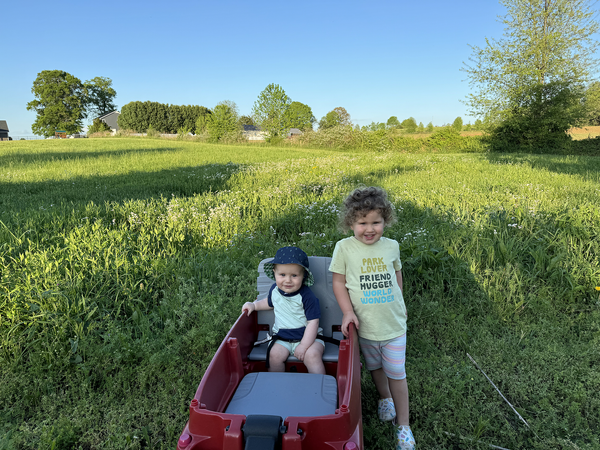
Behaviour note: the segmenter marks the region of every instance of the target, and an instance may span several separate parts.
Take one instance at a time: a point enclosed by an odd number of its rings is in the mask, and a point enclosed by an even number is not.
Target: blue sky
[[[260,92],[270,83],[279,84],[291,99],[310,105],[317,120],[339,105],[347,109],[354,124],[367,125],[373,122],[385,122],[392,114],[402,120],[412,116],[419,122],[441,125],[461,116],[465,123],[474,121],[462,102],[470,89],[460,69],[472,53],[469,44],[483,46],[486,38],[500,38],[503,30],[496,17],[505,12],[496,0],[374,1],[216,1],[105,1],[95,2],[22,0],[3,4],[0,37],[3,47],[0,63],[0,119],[7,120],[12,136],[29,135],[36,114],[26,110],[26,104],[34,98],[30,88],[41,70],[64,70],[84,81],[99,76],[111,78],[117,94],[116,103],[119,108],[131,101],[154,101],[163,103],[201,105],[211,108],[224,99],[234,101],[242,114],[249,115]]]

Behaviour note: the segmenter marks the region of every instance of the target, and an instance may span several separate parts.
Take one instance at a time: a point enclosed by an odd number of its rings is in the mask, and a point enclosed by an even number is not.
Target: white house
[[[105,123],[110,127],[112,133],[115,134],[119,129],[118,122],[118,118],[120,114],[121,113],[117,111],[113,111],[104,115],[99,117],[100,121],[101,120]]]

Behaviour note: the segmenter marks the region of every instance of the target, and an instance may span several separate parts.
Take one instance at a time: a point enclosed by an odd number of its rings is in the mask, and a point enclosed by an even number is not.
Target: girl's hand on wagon
[[[342,332],[345,337],[348,337],[348,328],[350,323],[354,323],[357,330],[359,329],[359,323],[358,319],[353,311],[348,312],[344,313],[342,321],[342,327],[341,325]]]

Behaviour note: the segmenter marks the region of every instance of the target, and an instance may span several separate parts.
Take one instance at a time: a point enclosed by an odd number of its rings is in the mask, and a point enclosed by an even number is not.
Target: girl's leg
[[[289,351],[283,346],[275,343],[271,349],[270,353],[269,364],[270,365],[269,372],[285,372],[285,362],[289,355]]]
[[[383,369],[384,368],[380,368],[370,372],[375,385],[381,399],[386,399],[392,397],[388,380],[388,378]]]
[[[406,377],[405,379],[399,380],[389,379],[389,386],[396,410],[396,424],[409,426],[409,397]]]
[[[379,394],[378,406],[377,410],[379,419],[382,421],[391,421],[395,419],[396,415],[396,410],[390,389],[388,378],[383,369],[381,368],[370,372],[375,385]]]
[[[307,368],[309,373],[316,374],[325,374],[325,369],[322,358],[323,358],[324,346],[319,342],[315,342],[306,350],[304,357],[304,363]]]

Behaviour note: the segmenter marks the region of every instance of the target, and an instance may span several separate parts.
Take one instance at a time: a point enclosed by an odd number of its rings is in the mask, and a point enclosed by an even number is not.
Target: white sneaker
[[[397,445],[396,450],[414,450],[416,447],[416,443],[412,432],[409,426],[397,426]]]
[[[378,404],[378,416],[380,420],[385,422],[393,420],[396,416],[396,412],[394,403],[392,398],[387,398],[385,399],[379,399]]]

